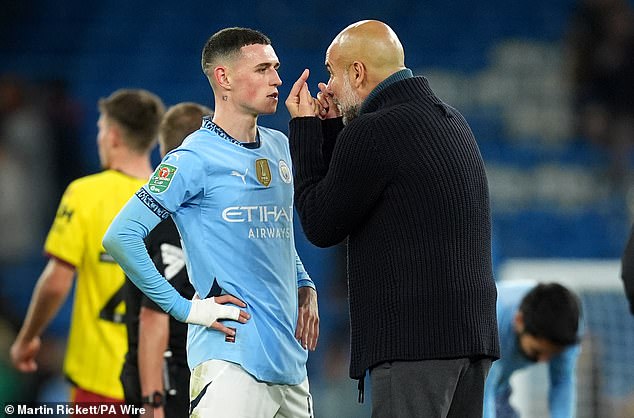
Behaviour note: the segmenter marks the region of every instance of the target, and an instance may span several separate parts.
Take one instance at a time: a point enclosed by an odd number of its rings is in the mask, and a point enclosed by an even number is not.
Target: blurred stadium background
[[[7,0],[0,7],[0,353],[0,402],[23,400],[63,400],[68,390],[59,375],[70,308],[68,302],[48,331],[39,372],[33,376],[20,376],[9,367],[8,348],[24,316],[34,283],[45,262],[40,250],[61,193],[71,179],[99,170],[96,146],[97,100],[122,87],[146,88],[160,95],[168,106],[187,99],[213,106],[213,96],[199,65],[201,49],[209,35],[226,26],[251,26],[269,35],[281,61],[281,102],[303,68],[310,68],[313,94],[318,81],[326,81],[323,55],[332,38],[349,23],[369,17],[387,22],[396,31],[405,47],[407,66],[427,78],[440,97],[459,109],[471,124],[487,166],[493,211],[494,257],[497,279],[523,277],[565,281],[582,294],[588,331],[580,366],[579,417],[634,417],[634,324],[620,286],[618,262],[630,228],[634,207],[631,146],[634,141],[634,23],[631,0],[534,0],[529,2],[408,0],[303,3],[284,0],[222,2],[170,1],[103,1],[92,4],[77,0]],[[317,417],[369,417],[369,405],[356,405],[356,383],[348,379],[348,322],[344,248],[316,249],[298,233],[297,247],[320,291],[321,344],[310,360],[309,370]],[[261,117],[260,123],[287,132],[288,114],[282,102],[275,115]],[[517,399],[525,417],[544,417],[545,412]],[[541,388],[544,377],[536,374],[521,383],[530,388]]]

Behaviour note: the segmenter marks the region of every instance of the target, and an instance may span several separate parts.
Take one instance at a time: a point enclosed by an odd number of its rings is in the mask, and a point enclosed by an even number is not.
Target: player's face
[[[234,102],[245,111],[256,116],[260,114],[270,114],[275,112],[278,104],[278,88],[282,83],[278,73],[280,63],[271,45],[254,44],[242,47],[240,55],[232,66],[232,97]]]
[[[528,359],[534,362],[546,362],[561,352],[565,348],[546,339],[537,337],[525,332],[521,332],[518,336],[520,349],[523,355]]]

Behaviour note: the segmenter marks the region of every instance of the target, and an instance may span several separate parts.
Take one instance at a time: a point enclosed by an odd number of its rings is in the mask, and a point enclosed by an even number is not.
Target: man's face
[[[546,362],[561,352],[565,347],[556,344],[547,339],[535,336],[525,331],[522,323],[518,324],[516,321],[516,329],[519,348],[522,355],[529,360],[533,362]]]
[[[233,98],[234,103],[245,111],[256,116],[260,114],[271,114],[275,112],[278,102],[278,88],[282,83],[277,71],[280,63],[271,45],[255,44],[242,47],[241,53],[230,66],[231,70]]]
[[[349,73],[349,66],[346,67],[341,61],[342,60],[338,53],[338,47],[332,44],[327,51],[325,64],[330,76],[327,85],[327,87],[333,96],[333,100],[343,117],[344,123],[347,124],[353,119],[358,116],[360,104],[363,102],[351,84]]]
[[[525,332],[518,335],[520,349],[523,355],[528,359],[534,362],[547,362],[562,351],[563,351],[564,347],[553,343],[547,339],[539,338]]]

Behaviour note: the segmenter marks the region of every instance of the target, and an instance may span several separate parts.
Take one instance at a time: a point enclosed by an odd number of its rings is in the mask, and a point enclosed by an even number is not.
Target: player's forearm
[[[571,418],[575,416],[575,406],[576,402],[575,389],[575,380],[571,374],[559,378],[555,380],[551,380],[551,384],[549,394],[549,407],[551,415],[551,418]]]
[[[18,339],[27,341],[41,335],[46,327],[55,316],[66,299],[72,287],[72,283],[74,275],[74,268],[62,264],[52,259],[47,265],[42,273],[35,286],[30,304],[22,327],[18,335]]]
[[[575,400],[574,387],[567,387],[553,390],[550,391],[549,398],[549,406],[551,418],[571,418],[575,416],[574,409],[575,411]]]
[[[164,353],[168,345],[169,331],[169,317],[164,313],[142,307],[139,317],[139,335],[138,360],[141,388],[142,396],[150,395],[157,391],[163,393],[164,390],[163,377]]]
[[[576,365],[580,352],[580,346],[576,345],[568,348],[557,357],[550,362],[549,367],[550,382],[549,401],[549,406],[551,414],[551,418],[571,418],[575,416],[576,394]]]

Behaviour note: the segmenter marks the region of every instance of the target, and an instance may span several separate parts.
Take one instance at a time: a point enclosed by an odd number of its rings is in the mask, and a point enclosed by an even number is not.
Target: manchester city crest
[[[280,160],[279,163],[279,172],[280,176],[284,183],[290,184],[292,179],[292,174],[290,169],[288,165],[284,160]]]

